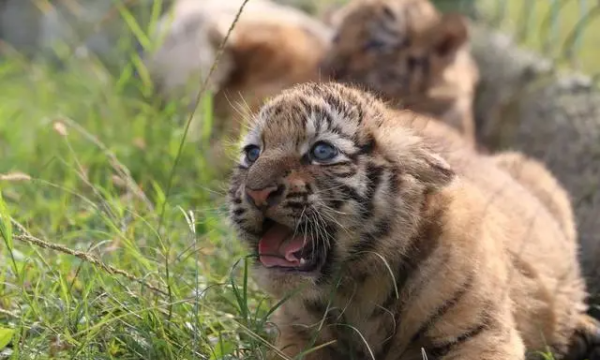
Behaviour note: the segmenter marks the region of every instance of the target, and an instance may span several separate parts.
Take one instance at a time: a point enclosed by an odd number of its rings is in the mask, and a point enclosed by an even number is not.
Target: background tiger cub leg
[[[578,326],[575,333],[571,339],[571,343],[568,351],[563,358],[565,360],[600,360],[600,322],[586,314],[581,314],[578,322]]]

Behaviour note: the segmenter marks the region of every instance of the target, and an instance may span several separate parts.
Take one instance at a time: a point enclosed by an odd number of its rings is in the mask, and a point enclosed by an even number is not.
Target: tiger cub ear
[[[428,188],[435,190],[442,188],[451,182],[455,178],[455,173],[448,162],[440,156],[432,151],[423,149],[420,157],[421,161],[419,163],[416,173],[417,178],[421,181],[425,183]]]
[[[433,28],[433,48],[437,55],[443,57],[453,56],[459,48],[469,40],[468,27],[465,18],[459,14],[451,13],[442,15],[439,23]]]

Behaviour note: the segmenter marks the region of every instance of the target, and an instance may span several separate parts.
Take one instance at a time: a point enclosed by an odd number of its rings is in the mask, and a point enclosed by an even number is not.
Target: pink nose
[[[274,186],[270,186],[263,189],[257,190],[246,188],[246,194],[249,199],[253,202],[255,206],[259,208],[263,208],[271,206],[276,204],[279,200],[280,196],[282,192],[282,187]]]

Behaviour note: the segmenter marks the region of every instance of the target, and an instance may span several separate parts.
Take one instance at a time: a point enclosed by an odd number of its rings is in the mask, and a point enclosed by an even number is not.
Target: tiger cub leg
[[[423,283],[417,280],[408,290],[415,294],[412,300],[403,306],[399,324],[400,330],[393,346],[384,360],[403,360],[424,359],[423,352],[427,359],[436,360],[524,360],[526,352],[525,344],[514,317],[514,304],[508,295],[508,272],[502,269],[499,262],[489,261],[482,255],[480,265],[472,269],[463,262],[451,265],[456,271],[431,273],[424,270],[422,277],[431,285],[424,287],[418,287]],[[458,259],[466,257],[464,253]]]
[[[563,358],[565,360],[600,360],[600,322],[597,320],[586,314],[581,314],[579,317],[577,327],[571,341],[568,351]]]
[[[474,328],[469,332],[462,333],[459,335],[446,339],[442,342],[435,342],[434,347],[424,351],[428,359],[447,360],[524,360],[526,352],[523,341],[515,326],[500,326],[494,325],[494,327],[482,328]]]

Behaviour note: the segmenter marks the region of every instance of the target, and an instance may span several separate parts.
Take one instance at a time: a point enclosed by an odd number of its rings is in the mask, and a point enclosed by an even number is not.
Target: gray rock
[[[2,0],[0,3],[0,39],[10,44],[25,54],[33,54],[38,48],[40,41],[41,12],[37,8],[32,1],[22,0]]]

